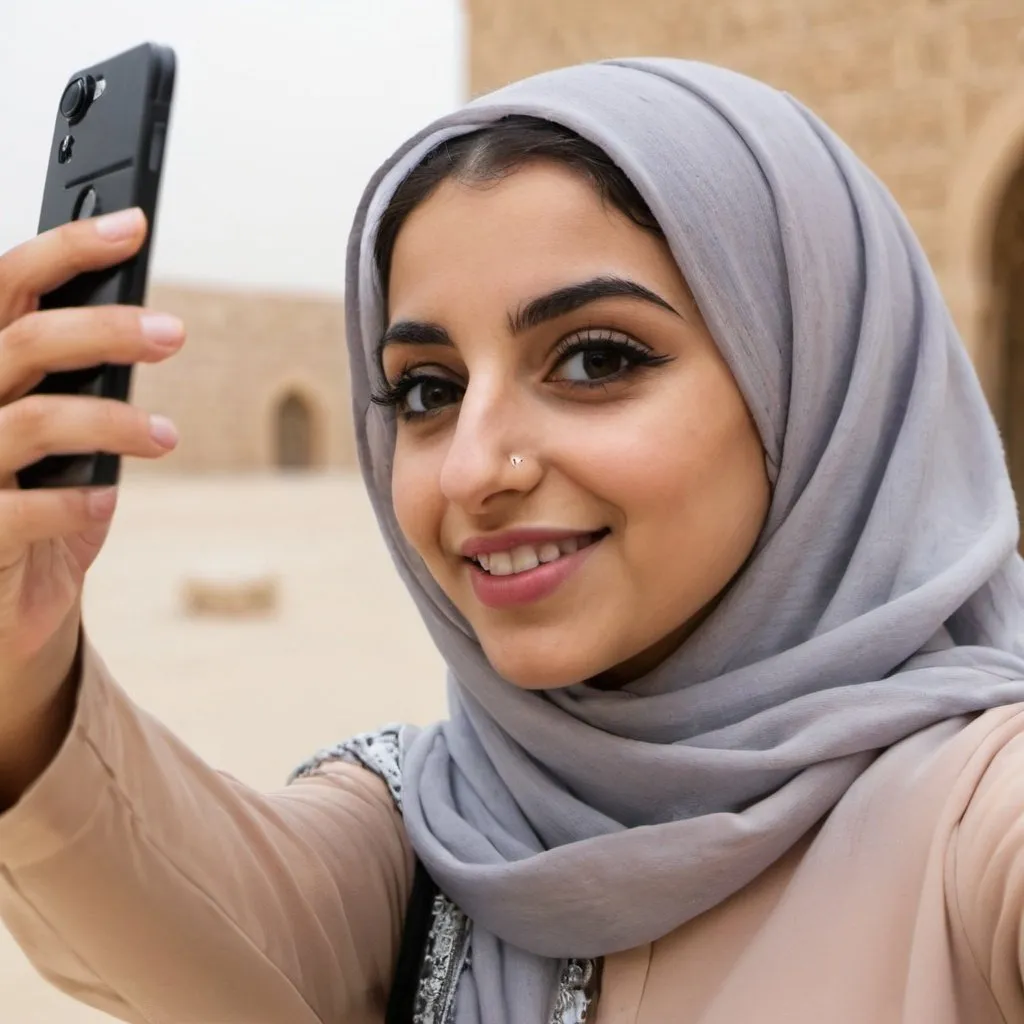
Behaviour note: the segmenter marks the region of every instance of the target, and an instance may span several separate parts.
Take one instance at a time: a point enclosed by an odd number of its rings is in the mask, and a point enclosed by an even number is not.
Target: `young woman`
[[[400,150],[371,181],[352,230],[346,298],[358,441],[364,472],[389,548],[450,668],[450,719],[424,730],[389,728],[321,752],[283,792],[261,795],[204,765],[119,690],[79,627],[79,586],[111,520],[112,494],[6,492],[0,501],[0,781],[8,809],[0,819],[3,918],[43,974],[66,991],[127,1020],[171,1022],[591,1022],[969,1024],[1024,1020],[1020,935],[1024,917],[1024,602],[1016,510],[995,426],[920,247],[887,191],[817,119],[788,96],[725,70],[679,61],[633,60],[570,68],[512,85],[432,125]],[[129,406],[24,395],[45,370],[112,360],[163,359],[182,343],[179,324],[132,310],[31,311],[38,296],[77,271],[121,261],[139,246],[145,226],[127,216],[72,225],[28,242],[0,262],[0,466],[7,475],[46,452],[96,448],[153,457],[173,442],[166,425]]]

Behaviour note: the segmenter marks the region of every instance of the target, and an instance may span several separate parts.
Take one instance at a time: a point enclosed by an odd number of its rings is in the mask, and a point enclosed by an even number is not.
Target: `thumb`
[[[107,538],[117,503],[118,491],[116,487],[96,489],[90,495],[90,500],[93,505],[93,514],[97,517],[94,523],[75,534],[66,538],[68,549],[79,568],[83,573],[91,566]]]

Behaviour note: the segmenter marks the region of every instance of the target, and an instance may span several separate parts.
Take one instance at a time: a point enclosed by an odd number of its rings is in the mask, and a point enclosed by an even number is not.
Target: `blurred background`
[[[148,39],[174,46],[179,64],[148,304],[184,316],[191,340],[171,364],[138,370],[133,394],[140,404],[173,417],[184,435],[178,451],[156,465],[128,465],[114,534],[90,578],[86,596],[87,629],[123,686],[214,763],[258,786],[275,786],[308,753],[355,731],[394,720],[426,722],[444,713],[443,668],[382,546],[354,464],[343,324],[343,261],[349,223],[367,177],[410,133],[467,98],[533,72],[593,58],[645,54],[681,56],[723,64],[784,88],[825,118],[889,186],[923,242],[1002,429],[1018,494],[1024,492],[1024,58],[1024,0],[450,0],[91,0],[0,0],[0,196],[0,252],[35,233],[56,103],[70,73]],[[0,932],[0,1021],[94,1024],[107,1019],[50,991]]]

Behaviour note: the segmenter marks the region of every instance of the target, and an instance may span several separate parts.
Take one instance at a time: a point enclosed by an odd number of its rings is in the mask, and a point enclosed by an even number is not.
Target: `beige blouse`
[[[363,768],[336,762],[276,793],[259,793],[208,766],[118,688],[93,650],[86,650],[78,710],[71,733],[55,761],[18,804],[0,819],[0,916],[41,973],[68,994],[127,1021],[149,1024],[381,1024],[411,882],[413,859],[398,815],[383,783]],[[881,796],[869,785],[855,784],[815,834],[731,900],[652,944],[606,958],[596,1024],[885,1024],[1024,1023],[1024,704],[935,726],[942,746],[913,737],[884,754],[902,783]]]

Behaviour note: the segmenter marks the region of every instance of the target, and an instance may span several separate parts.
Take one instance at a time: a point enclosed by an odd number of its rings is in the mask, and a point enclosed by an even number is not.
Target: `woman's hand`
[[[0,801],[44,766],[35,763],[55,750],[54,737],[41,736],[63,683],[69,676],[78,642],[80,598],[84,577],[106,539],[116,498],[114,489],[70,488],[19,490],[15,473],[44,456],[99,451],[150,458],[160,457],[177,444],[174,426],[125,402],[79,395],[29,394],[46,373],[85,368],[102,363],[158,362],[178,351],[184,338],[182,324],[175,318],[128,306],[87,307],[38,311],[39,298],[82,272],[110,268],[137,253],[148,230],[141,211],[135,210],[74,222],[42,234],[0,256]]]

